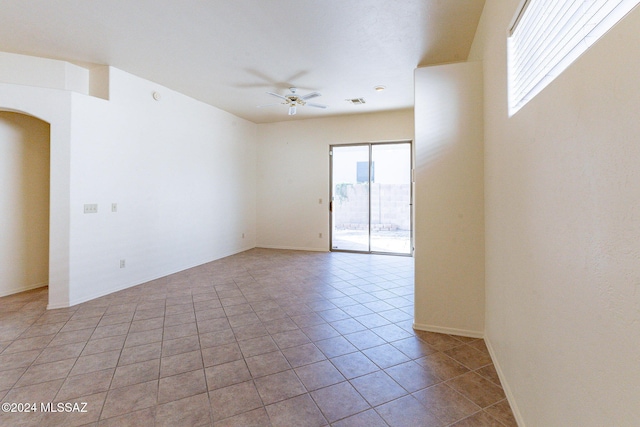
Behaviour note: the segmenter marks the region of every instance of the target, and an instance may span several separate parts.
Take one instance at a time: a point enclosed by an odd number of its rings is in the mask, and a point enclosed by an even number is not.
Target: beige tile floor
[[[37,412],[23,413],[0,412],[0,426],[283,426],[517,426],[483,340],[412,331],[413,295],[413,258],[341,253],[317,253],[255,249],[69,308],[46,311],[47,288],[0,298],[0,398],[3,403],[35,403]],[[77,411],[86,403],[85,412],[41,412],[41,402],[68,403]]]

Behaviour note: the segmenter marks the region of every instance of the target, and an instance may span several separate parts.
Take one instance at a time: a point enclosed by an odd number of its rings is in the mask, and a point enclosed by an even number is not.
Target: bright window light
[[[524,0],[514,19],[509,32],[508,43],[509,101],[509,115],[514,114],[545,87],[638,4],[640,0]]]

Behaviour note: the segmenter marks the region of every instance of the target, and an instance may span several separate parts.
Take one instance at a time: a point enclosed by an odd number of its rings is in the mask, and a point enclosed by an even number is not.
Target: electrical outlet
[[[319,233],[319,238],[322,238],[323,237],[323,233]]]
[[[319,198],[318,201],[319,204],[322,204],[322,198]]]
[[[112,203],[111,208],[112,212],[117,212],[117,203]]]
[[[125,268],[125,259],[121,259],[120,262],[120,268]]]

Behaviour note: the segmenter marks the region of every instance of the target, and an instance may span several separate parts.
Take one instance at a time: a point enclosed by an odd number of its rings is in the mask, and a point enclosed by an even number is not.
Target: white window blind
[[[640,2],[639,0],[525,0],[513,22],[508,39],[509,97],[509,109],[511,116],[545,87]]]

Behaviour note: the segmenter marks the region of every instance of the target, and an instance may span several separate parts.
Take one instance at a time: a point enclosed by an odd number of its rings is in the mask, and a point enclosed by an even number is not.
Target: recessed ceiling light
[[[379,85],[377,86],[375,86],[374,89],[379,92],[385,90],[386,88],[385,86]]]

